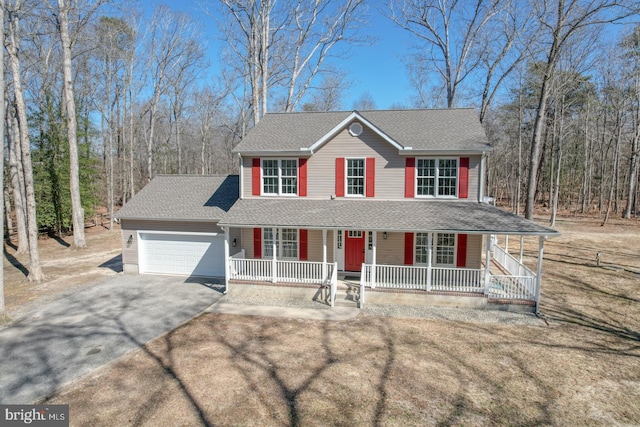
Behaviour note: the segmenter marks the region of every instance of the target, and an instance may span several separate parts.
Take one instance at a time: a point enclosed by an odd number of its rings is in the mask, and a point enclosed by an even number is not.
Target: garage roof
[[[414,200],[357,200],[263,199],[240,199],[229,211],[219,223],[220,226],[240,227],[281,227],[319,229],[342,229],[413,232],[418,231],[443,232],[455,232],[473,234],[496,234],[539,235],[554,236],[558,232],[488,204],[460,201]]]
[[[218,221],[228,211],[238,198],[239,192],[239,175],[219,176],[185,175],[158,175],[127,203],[120,210],[115,217],[119,219],[172,220],[195,221]]]

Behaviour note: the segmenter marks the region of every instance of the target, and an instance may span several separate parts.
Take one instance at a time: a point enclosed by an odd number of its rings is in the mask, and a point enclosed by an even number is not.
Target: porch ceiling
[[[416,231],[451,232],[474,234],[495,234],[540,235],[551,236],[560,234],[556,231],[484,203],[453,201],[423,200],[392,201],[374,200],[355,200],[337,199],[333,200],[252,198],[240,200],[227,212],[219,222],[220,226],[247,228],[252,227],[281,227],[315,229],[345,229],[410,232]]]

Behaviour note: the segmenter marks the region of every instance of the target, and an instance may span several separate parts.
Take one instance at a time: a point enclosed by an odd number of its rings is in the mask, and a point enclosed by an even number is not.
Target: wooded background
[[[93,0],[0,0],[4,27],[4,166],[4,234],[13,236],[20,252],[30,252],[29,280],[43,280],[37,248],[38,234],[73,233],[75,249],[85,247],[84,224],[100,206],[107,211],[113,228],[113,213],[157,174],[236,174],[238,161],[230,151],[267,111],[321,111],[376,108],[373,86],[352,105],[344,105],[349,75],[344,65],[350,47],[375,42],[362,34],[372,16],[379,13],[410,34],[415,43],[405,61],[407,81],[413,89],[413,97],[392,108],[476,107],[494,149],[488,161],[487,193],[513,212],[532,218],[536,205],[550,207],[552,227],[559,208],[574,214],[599,215],[605,223],[611,214],[629,218],[638,214],[638,162],[640,131],[640,30],[637,0],[391,0],[373,5],[363,0],[209,0],[200,5],[210,24],[218,27],[225,46],[219,53],[222,67],[212,79],[205,34],[190,15],[157,5],[151,13],[131,9],[128,2]]]

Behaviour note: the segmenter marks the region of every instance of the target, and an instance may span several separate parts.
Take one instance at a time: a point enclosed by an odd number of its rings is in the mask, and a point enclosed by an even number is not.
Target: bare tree
[[[152,93],[151,98],[148,102],[144,112],[148,119],[148,124],[145,130],[145,139],[147,151],[147,181],[151,180],[153,176],[154,148],[156,143],[156,134],[157,116],[162,97],[167,95],[170,85],[170,80],[173,73],[193,59],[192,52],[188,47],[196,40],[195,27],[191,19],[185,14],[170,11],[166,6],[156,7],[150,25],[149,41],[147,50],[149,57],[148,67]]]
[[[285,106],[286,112],[294,111],[306,93],[312,82],[323,69],[324,62],[337,44],[342,43],[357,43],[363,41],[356,36],[355,32],[365,21],[364,15],[365,9],[364,0],[346,0],[342,3],[335,0],[298,0],[294,10],[294,18],[292,22],[290,33],[291,45],[291,53],[284,66],[287,71],[286,79],[288,88]]]
[[[640,60],[640,25],[637,25],[630,34],[623,39],[622,46],[624,50],[623,55],[626,65],[627,78],[629,82],[629,90],[631,99],[629,110],[632,115],[633,134],[630,145],[629,168],[626,192],[627,196],[627,201],[623,213],[623,218],[630,218],[633,211],[637,210],[638,201],[636,195],[636,190],[638,183],[638,170],[640,166]]]
[[[76,104],[74,96],[72,62],[72,52],[73,40],[71,36],[69,19],[72,8],[70,0],[57,0],[57,26],[61,42],[63,62],[62,68],[63,74],[63,92],[67,126],[67,133],[69,146],[70,172],[70,189],[72,209],[72,216],[74,248],[79,249],[87,248],[84,230],[84,211],[81,200],[80,191],[79,164],[77,133]],[[78,27],[87,22],[100,4],[97,0],[89,9],[81,21],[77,23]]]
[[[454,0],[392,0],[389,7],[389,18],[399,26],[417,37],[425,43],[425,48],[417,56],[418,63],[430,69],[417,70],[424,75],[426,71],[435,71],[443,81],[443,87],[446,94],[446,106],[451,109],[456,104],[459,87],[480,64],[482,60],[474,46],[480,41],[484,30],[488,23],[504,9],[503,0],[475,0],[471,2]],[[506,44],[507,52],[510,47],[510,36]],[[489,62],[501,61],[500,55]]]
[[[312,93],[311,102],[304,104],[303,110],[310,111],[336,111],[342,109],[342,103],[348,82],[343,73],[334,72],[324,77],[320,84]]]
[[[375,101],[371,93],[366,90],[359,98],[354,101],[353,108],[357,110],[373,110],[377,108]]]
[[[539,168],[542,152],[544,124],[548,100],[551,88],[551,81],[554,75],[557,64],[565,49],[569,48],[576,40],[576,36],[586,29],[596,29],[599,25],[619,20],[633,13],[632,6],[638,8],[629,0],[547,0],[540,2],[535,2],[537,18],[546,32],[540,34],[543,42],[549,44],[545,54],[545,62],[538,101],[531,145],[531,152],[529,162],[529,172],[525,208],[525,216],[528,220],[533,218],[535,199],[537,189]]]
[[[336,46],[364,42],[365,38],[358,37],[357,30],[366,20],[366,8],[364,0],[297,0],[293,2],[278,2],[274,0],[219,0],[223,7],[225,19],[221,26],[228,49],[227,62],[233,65],[236,75],[248,88],[248,100],[244,100],[250,107],[255,125],[274,103],[284,111],[294,111],[302,101],[315,80],[329,69],[327,58],[345,53]]]
[[[20,143],[21,153],[21,163],[24,174],[24,185],[26,205],[26,212],[30,260],[28,280],[34,282],[39,282],[45,278],[41,268],[38,245],[38,229],[36,219],[36,206],[31,155],[31,149],[27,119],[26,107],[21,77],[19,50],[20,37],[19,26],[19,14],[23,12],[23,4],[20,0],[16,0],[6,11],[8,15],[8,38],[5,44],[9,58],[14,93],[17,122],[17,135]]]

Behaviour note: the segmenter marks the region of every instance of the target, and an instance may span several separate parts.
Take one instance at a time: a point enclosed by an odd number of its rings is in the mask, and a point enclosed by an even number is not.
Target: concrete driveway
[[[30,404],[41,400],[71,381],[115,359],[192,318],[222,297],[223,286],[220,281],[195,278],[143,275],[128,275],[120,274],[94,286],[68,295],[63,298],[46,304],[34,312],[0,331],[0,404]]]

